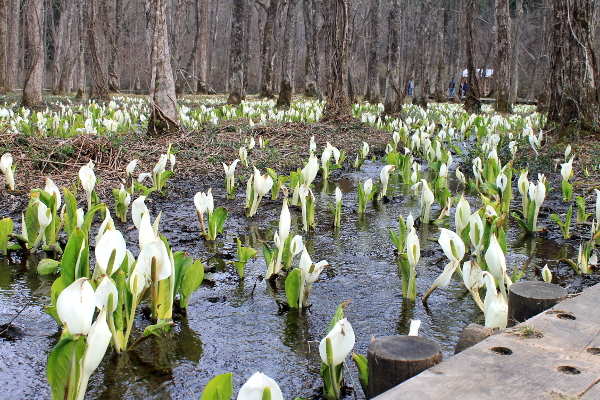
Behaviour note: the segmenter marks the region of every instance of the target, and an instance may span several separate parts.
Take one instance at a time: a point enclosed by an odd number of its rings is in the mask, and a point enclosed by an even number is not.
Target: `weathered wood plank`
[[[507,399],[552,399],[581,396],[582,400],[600,399],[600,314],[597,310],[597,300],[600,296],[600,285],[596,285],[577,297],[563,301],[549,310],[512,329],[491,337],[407,381],[376,398],[377,400],[400,399],[417,399],[422,400],[455,399],[474,400],[502,398]],[[524,338],[523,334],[541,332],[542,337]]]

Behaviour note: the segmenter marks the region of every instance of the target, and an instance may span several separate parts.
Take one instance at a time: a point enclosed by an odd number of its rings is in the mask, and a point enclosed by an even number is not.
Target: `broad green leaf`
[[[69,285],[77,279],[83,277],[89,277],[89,247],[87,243],[87,234],[80,228],[77,227],[73,230],[64,252],[61,263],[61,275],[67,287]]]
[[[208,382],[203,391],[200,400],[229,400],[233,395],[234,391],[232,381],[232,373],[226,373],[214,377]]]
[[[9,237],[13,232],[14,226],[13,221],[9,218],[5,218],[0,221],[0,250],[5,257],[7,254],[7,246]]]
[[[175,276],[174,293],[177,293],[180,288],[183,277],[186,274],[190,267],[194,262],[193,258],[187,255],[184,251],[180,251],[173,254]]]
[[[344,318],[344,311],[345,307],[349,304],[351,300],[348,300],[343,303],[339,305],[338,306],[335,313],[334,314],[330,323],[327,333],[329,333],[337,323],[340,320]]]
[[[62,338],[59,342],[53,349],[48,357],[46,373],[52,390],[52,400],[58,400],[74,398],[73,394],[77,391],[77,382],[71,382],[69,378],[77,376],[72,373],[71,369],[78,364],[82,357],[84,352],[86,343],[82,335],[71,335]]]
[[[85,215],[83,224],[81,228],[85,233],[86,231],[86,235],[89,235],[90,229],[94,219],[96,213],[99,211],[105,210],[106,208],[105,204],[101,203],[103,204],[98,204],[92,207]]]
[[[37,272],[41,275],[48,275],[53,273],[57,271],[57,270],[60,266],[60,262],[52,259],[42,259],[38,264],[37,268]]]
[[[169,330],[170,326],[172,326],[172,322],[170,321],[162,321],[158,323],[153,325],[151,325],[146,327],[142,336],[145,337],[153,335],[160,337],[161,336],[167,331]]]
[[[301,270],[295,267],[288,275],[285,281],[285,291],[289,307],[294,308],[298,308],[299,306],[300,291],[303,290],[301,279]]]
[[[352,352],[352,358],[356,365],[359,373],[359,381],[365,393],[368,386],[369,377],[368,376],[368,363],[367,358],[363,355]]]
[[[180,289],[181,297],[180,306],[183,308],[187,308],[191,296],[193,292],[195,292],[202,282],[204,278],[204,268],[201,260],[196,260],[189,268],[186,274],[183,276]]]

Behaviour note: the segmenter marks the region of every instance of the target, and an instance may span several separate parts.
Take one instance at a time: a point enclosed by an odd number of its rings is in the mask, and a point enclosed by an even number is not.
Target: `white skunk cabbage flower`
[[[100,270],[102,274],[111,274],[118,270],[126,256],[126,243],[124,238],[120,231],[116,230],[107,230],[102,236],[95,248],[96,265]],[[111,271],[107,271],[109,261],[113,251],[115,251],[115,256],[113,265]]]
[[[497,292],[493,276],[488,272],[486,271],[482,273],[486,284],[486,293],[484,303],[485,327],[505,329],[508,321],[508,306],[507,301],[504,295]]]
[[[382,185],[381,193],[380,195],[381,197],[386,196],[389,179],[390,173],[391,171],[395,170],[396,166],[397,165],[387,165],[382,168],[382,169],[380,173],[380,178]]]
[[[62,203],[61,194],[59,189],[55,183],[49,178],[45,178],[45,184],[44,191],[51,195],[55,195],[56,197],[56,210],[60,209]]]
[[[312,152],[306,165],[302,170],[303,180],[306,185],[310,186],[315,179],[319,169],[318,159],[314,153]]]
[[[277,383],[271,378],[260,372],[256,372],[240,389],[236,400],[261,400],[265,399],[278,400],[283,400],[283,395]]]
[[[87,278],[79,278],[62,291],[58,297],[56,306],[58,315],[61,320],[67,327],[69,334],[81,334],[86,335],[90,330],[96,305],[96,299],[94,290],[89,282]]]
[[[15,184],[13,171],[12,167],[13,161],[13,156],[9,153],[5,153],[0,159],[0,169],[5,176],[6,184],[10,190],[15,190]]]
[[[342,363],[355,345],[355,335],[352,327],[345,317],[337,322],[335,326],[331,330],[321,341],[319,345],[319,352],[323,363],[327,364],[334,367]]]
[[[150,212],[145,204],[146,196],[140,196],[135,200],[133,201],[132,206],[131,212],[133,221],[135,226],[139,231],[140,228],[140,222],[143,214]]]
[[[102,360],[112,337],[112,335],[107,323],[106,316],[106,310],[102,309],[96,320],[89,331],[86,341],[86,348],[83,356],[82,365],[83,365],[81,378],[79,383],[78,396],[78,400],[83,400],[88,382],[90,377]]]

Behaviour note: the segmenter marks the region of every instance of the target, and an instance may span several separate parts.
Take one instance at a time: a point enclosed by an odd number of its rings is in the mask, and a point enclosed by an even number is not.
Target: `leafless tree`
[[[399,38],[398,25],[401,20],[401,9],[399,4],[399,0],[392,0],[388,18],[388,41],[386,81],[384,108],[384,113],[389,114],[395,114],[401,110],[403,98],[403,94],[398,71],[399,51]]]
[[[596,132],[600,131],[600,78],[595,50],[594,29],[597,9],[593,0],[554,0],[553,45],[551,61],[550,92],[548,123],[558,125],[560,131],[566,133],[575,129],[581,129],[585,131]]]
[[[481,108],[481,99],[479,79],[477,75],[477,72],[475,56],[475,48],[478,39],[476,35],[475,27],[475,23],[477,7],[477,0],[467,0],[466,7],[465,27],[466,29],[466,51],[468,78],[468,86],[465,103],[465,109],[469,112],[479,112]]]
[[[150,88],[151,114],[148,123],[148,133],[151,135],[161,135],[173,132],[179,129],[179,117],[176,99],[175,84],[171,63],[165,10],[166,6],[166,0],[151,0],[149,14],[151,33],[151,77]]]
[[[231,62],[230,69],[230,76],[229,87],[230,85],[229,97],[227,101],[228,104],[239,105],[244,97],[244,68],[243,64],[245,59],[244,52],[244,24],[246,5],[246,0],[233,0],[233,15],[231,25],[231,43],[230,58]]]
[[[277,107],[290,107],[291,103],[292,87],[295,70],[293,61],[294,59],[294,53],[292,47],[295,39],[297,14],[296,0],[287,0],[286,30],[284,36],[284,44],[282,58],[282,76],[280,92],[277,102]]]
[[[496,94],[496,110],[503,112],[510,112],[511,110],[509,84],[510,86],[510,59],[509,14],[509,0],[496,0],[495,6],[496,22],[495,62],[496,68],[494,72]]]
[[[45,65],[44,26],[44,0],[25,0],[23,7],[24,22],[27,42],[27,74],[23,91],[22,104],[27,107],[42,105],[42,93]]]
[[[380,0],[370,0],[369,11],[370,16],[369,21],[369,39],[367,73],[368,77],[367,88],[365,99],[372,103],[378,103],[380,100],[379,65],[378,49],[379,43],[379,25],[378,27],[379,16]]]

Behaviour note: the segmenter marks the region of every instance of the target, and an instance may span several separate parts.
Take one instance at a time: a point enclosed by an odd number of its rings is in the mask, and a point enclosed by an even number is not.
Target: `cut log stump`
[[[390,389],[442,361],[441,347],[435,341],[423,337],[396,335],[383,337],[374,340],[370,343],[367,354],[369,369],[369,380],[367,398],[372,398]]]
[[[565,289],[557,285],[544,282],[523,281],[512,284],[509,291],[508,308],[509,315],[508,322],[508,326],[513,326],[530,318],[552,307],[562,300],[566,298],[567,293]]]

